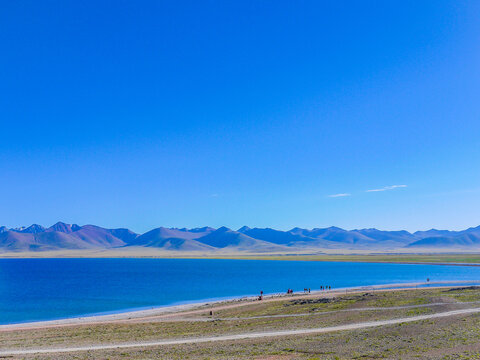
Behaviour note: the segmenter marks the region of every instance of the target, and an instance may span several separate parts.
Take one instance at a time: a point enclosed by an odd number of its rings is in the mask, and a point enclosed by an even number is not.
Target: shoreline
[[[222,299],[200,300],[189,303],[159,306],[141,310],[122,310],[112,313],[96,315],[86,315],[50,320],[29,321],[20,323],[0,324],[0,332],[11,331],[70,326],[77,326],[142,320],[154,317],[173,317],[187,311],[198,310],[207,305],[216,306],[228,305],[236,302],[238,306],[250,304],[258,299],[258,296],[241,296]],[[291,295],[281,293],[265,294],[263,301],[276,301],[284,299],[296,299],[311,296],[329,296],[342,295],[350,293],[354,294],[367,291],[394,291],[426,289],[451,288],[456,287],[480,286],[480,280],[460,281],[462,280],[445,280],[447,281],[395,283],[338,288],[331,290],[314,290],[309,293],[298,292]]]
[[[181,254],[169,252],[161,252],[147,256],[144,254],[135,253],[105,252],[95,252],[85,253],[76,251],[64,252],[58,252],[35,253],[0,253],[0,261],[5,260],[22,260],[67,259],[176,259],[188,260],[190,259],[227,260],[250,260],[289,261],[328,262],[339,262],[387,264],[428,265],[451,266],[461,266],[480,267],[480,253],[466,252],[454,252],[408,253],[363,253],[359,252],[345,253],[323,253],[311,254],[299,253],[295,254],[291,253],[287,254],[265,253],[228,253],[223,254],[187,253]]]

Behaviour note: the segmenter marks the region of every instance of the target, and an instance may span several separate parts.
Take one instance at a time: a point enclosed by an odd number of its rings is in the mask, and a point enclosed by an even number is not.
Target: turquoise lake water
[[[289,288],[300,291],[307,287],[316,290],[322,285],[329,285],[335,288],[422,281],[429,277],[431,281],[442,281],[455,280],[461,282],[480,280],[480,267],[458,266],[325,262],[197,259],[0,259],[0,324],[54,319],[153,307],[206,300],[256,295],[263,290],[265,294],[284,292]]]

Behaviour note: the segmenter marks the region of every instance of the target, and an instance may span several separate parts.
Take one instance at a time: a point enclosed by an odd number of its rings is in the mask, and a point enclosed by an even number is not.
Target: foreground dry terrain
[[[480,359],[480,288],[438,288],[432,289],[364,292],[347,294],[329,293],[276,298],[260,301],[245,301],[208,305],[175,314],[162,314],[145,318],[135,318],[109,322],[15,330],[4,330],[0,332],[0,347],[3,358],[18,359],[180,359],[188,358],[203,359],[381,359]],[[7,350],[57,349],[88,348],[113,344],[132,347],[48,353],[35,353],[6,354]],[[362,326],[377,321],[392,321],[396,323],[372,327]],[[178,342],[173,345],[144,345],[156,342]],[[252,334],[261,334],[249,339],[232,339]],[[314,332],[320,329],[328,329],[335,326],[332,332],[322,333]],[[218,341],[218,337],[226,335],[227,340]],[[282,331],[290,331],[296,335],[285,335]],[[359,325],[359,329],[352,329],[351,324]],[[434,314],[448,314],[439,318]]]

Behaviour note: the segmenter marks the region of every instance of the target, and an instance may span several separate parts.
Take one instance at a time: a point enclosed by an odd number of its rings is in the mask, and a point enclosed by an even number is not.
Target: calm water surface
[[[452,280],[480,280],[480,267],[427,265],[382,264],[337,262],[275,261],[194,259],[0,259],[0,324],[61,318],[206,300],[258,294],[261,289],[266,293],[284,292],[289,288],[300,291],[304,288],[318,289],[322,285],[330,285],[335,288],[368,285],[418,281],[424,281],[428,277],[431,281]]]

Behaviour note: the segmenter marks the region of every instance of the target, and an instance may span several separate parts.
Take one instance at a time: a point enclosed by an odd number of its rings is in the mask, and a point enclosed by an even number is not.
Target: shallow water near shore
[[[423,282],[428,278],[432,281],[453,281],[464,282],[480,280],[480,267],[400,264],[336,262],[279,261],[201,259],[0,259],[0,324],[56,319],[155,307],[182,303],[256,295],[261,291],[265,293],[284,293],[289,287],[298,292],[307,287],[317,291],[322,285],[337,288],[398,283]]]

